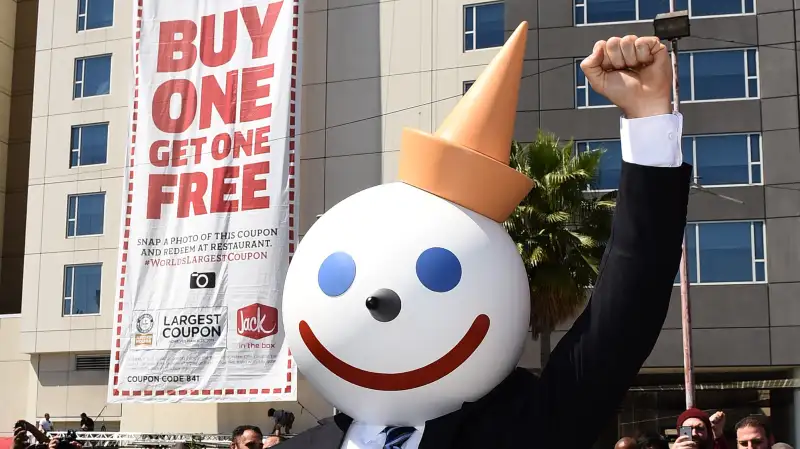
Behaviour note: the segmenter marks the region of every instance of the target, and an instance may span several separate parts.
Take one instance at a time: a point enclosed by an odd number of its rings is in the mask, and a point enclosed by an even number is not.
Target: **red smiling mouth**
[[[346,381],[364,388],[382,391],[399,391],[417,388],[435,382],[452,372],[467,360],[479,346],[488,332],[490,321],[487,315],[482,314],[477,317],[461,340],[446,354],[437,360],[421,368],[401,373],[379,373],[362,370],[346,363],[328,351],[315,335],[308,324],[304,321],[300,321],[299,330],[302,340],[317,360],[330,371]]]

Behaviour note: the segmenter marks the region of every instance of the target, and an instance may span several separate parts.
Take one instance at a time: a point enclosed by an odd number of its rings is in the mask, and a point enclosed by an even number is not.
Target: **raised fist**
[[[657,37],[640,37],[629,35],[621,38],[613,37],[605,41],[599,41],[595,44],[592,54],[582,61],[581,68],[593,89],[621,108],[627,118],[637,118],[671,113],[672,77],[672,68],[668,51]]]
[[[724,428],[726,420],[726,416],[724,412],[718,411],[710,417],[710,421],[712,425],[713,434],[715,439],[720,438],[724,436]]]

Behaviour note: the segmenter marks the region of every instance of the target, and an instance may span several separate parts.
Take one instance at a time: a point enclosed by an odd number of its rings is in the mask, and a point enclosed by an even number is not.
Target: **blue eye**
[[[345,293],[351,286],[354,281],[356,273],[356,266],[355,262],[351,256],[344,252],[335,252],[327,257],[322,263],[319,269],[318,276],[318,283],[321,290],[329,297],[336,297]]]
[[[433,247],[426,250],[421,253],[416,263],[416,274],[422,284],[431,291],[442,293],[449,291],[456,287],[460,281],[462,273],[462,268],[459,260],[452,252],[446,249],[437,247]]]

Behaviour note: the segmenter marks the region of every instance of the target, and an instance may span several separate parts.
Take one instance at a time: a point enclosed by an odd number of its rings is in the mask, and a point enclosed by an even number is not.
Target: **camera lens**
[[[199,274],[196,278],[195,282],[197,286],[201,288],[205,288],[208,284],[209,281],[207,275],[203,274]]]

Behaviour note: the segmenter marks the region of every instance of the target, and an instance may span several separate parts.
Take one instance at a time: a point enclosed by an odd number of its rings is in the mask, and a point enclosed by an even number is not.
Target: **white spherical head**
[[[527,276],[516,247],[500,223],[404,183],[391,183],[365,190],[344,200],[321,217],[305,236],[291,262],[284,290],[283,321],[288,341],[300,371],[330,403],[360,422],[387,425],[416,425],[459,409],[464,402],[477,400],[497,385],[516,367],[527,335],[530,309]]]

